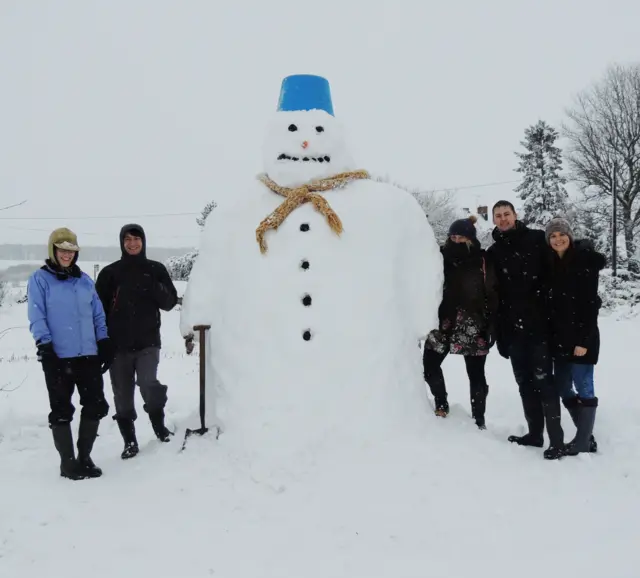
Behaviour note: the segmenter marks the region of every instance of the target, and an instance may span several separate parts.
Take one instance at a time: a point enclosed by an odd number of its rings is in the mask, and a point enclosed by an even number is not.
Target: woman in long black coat
[[[546,237],[550,246],[549,293],[549,319],[551,334],[551,347],[554,364],[554,379],[565,406],[569,412],[577,429],[576,438],[566,446],[566,453],[571,456],[581,452],[595,452],[598,447],[592,434],[598,402],[594,387],[594,368],[599,359],[600,341],[598,318],[601,301],[598,295],[599,272],[605,267],[605,257],[594,250],[589,241],[576,241],[568,221],[557,218],[550,221],[546,228]]]
[[[439,329],[431,332],[426,340],[423,359],[425,379],[435,399],[435,414],[444,418],[449,412],[448,397],[441,365],[449,353],[463,356],[470,383],[470,392],[472,415],[480,429],[485,429],[485,412],[488,389],[485,374],[486,357],[494,341],[494,318],[498,303],[493,266],[488,262],[477,238],[475,226],[475,217],[454,221],[449,230],[449,238],[441,249],[444,263],[444,278],[443,297],[439,310]]]

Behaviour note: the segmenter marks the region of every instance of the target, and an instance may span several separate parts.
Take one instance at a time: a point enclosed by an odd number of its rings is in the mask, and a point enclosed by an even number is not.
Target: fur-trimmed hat
[[[452,223],[449,229],[448,236],[456,235],[463,236],[471,240],[475,240],[477,238],[477,234],[475,224],[477,222],[477,218],[473,215],[466,218],[457,220]]]
[[[77,254],[80,250],[78,243],[76,234],[67,228],[59,228],[50,233],[48,244],[48,254],[51,261],[57,264],[57,261],[55,255],[55,248],[76,252],[76,260],[77,258]]]
[[[574,235],[570,224],[567,220],[563,218],[558,217],[551,220],[547,225],[545,230],[545,234],[547,243],[550,243],[550,238],[552,234],[558,232],[567,235],[570,239],[571,243],[575,242],[574,241]]]

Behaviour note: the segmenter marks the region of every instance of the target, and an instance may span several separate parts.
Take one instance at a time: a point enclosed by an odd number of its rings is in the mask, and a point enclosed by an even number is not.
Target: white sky
[[[151,244],[184,247],[198,242],[194,216],[142,217],[146,213],[197,213],[209,199],[233,194],[260,169],[260,150],[266,124],[276,105],[282,77],[294,73],[322,74],[331,81],[336,114],[347,127],[350,142],[361,167],[430,189],[517,180],[515,152],[526,127],[541,118],[558,127],[574,94],[600,77],[609,63],[640,60],[639,0],[393,0],[325,0],[321,2],[272,0],[0,0],[0,207],[27,199],[25,206],[0,213],[0,242],[45,242],[51,228],[70,225],[85,245],[116,244],[120,225],[134,219],[146,227]],[[514,198],[511,184],[460,192],[460,205]]]

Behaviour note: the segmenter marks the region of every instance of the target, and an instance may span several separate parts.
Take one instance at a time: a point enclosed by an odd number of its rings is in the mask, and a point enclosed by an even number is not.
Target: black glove
[[[496,344],[497,338],[496,328],[494,326],[490,325],[487,330],[487,338],[488,348],[490,349]]]
[[[100,361],[101,367],[101,371],[103,374],[106,373],[112,364],[115,356],[115,351],[112,342],[108,337],[97,342],[98,352],[98,356]]]
[[[184,338],[185,342],[185,347],[187,355],[189,355],[193,352],[194,348],[194,335],[190,335]]]
[[[53,346],[52,341],[47,343],[37,343],[37,360],[42,363],[45,364],[49,362],[54,362],[58,360],[58,357],[55,352]]]
[[[508,359],[510,358],[509,349],[508,344],[504,342],[504,340],[497,339],[497,348],[499,353],[503,358]]]

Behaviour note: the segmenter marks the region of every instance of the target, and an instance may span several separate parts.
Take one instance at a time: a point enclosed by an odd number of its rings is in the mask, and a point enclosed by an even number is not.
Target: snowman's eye
[[[317,126],[316,129],[317,133],[321,133],[324,132],[324,128],[321,126]]]
[[[289,124],[288,130],[291,132],[295,132],[299,129],[298,128],[295,124],[291,124],[290,126]]]

